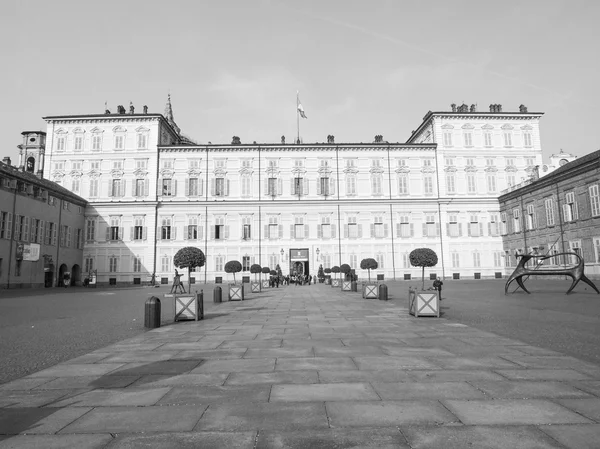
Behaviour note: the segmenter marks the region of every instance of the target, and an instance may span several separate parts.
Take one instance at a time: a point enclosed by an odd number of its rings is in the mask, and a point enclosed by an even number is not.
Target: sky
[[[544,159],[561,150],[580,156],[600,149],[600,128],[597,114],[600,90],[600,2],[593,0],[505,0],[501,2],[461,0],[402,1],[398,0],[307,0],[137,1],[5,0],[0,18],[0,52],[1,58],[0,157],[10,156],[16,164],[22,130],[47,130],[43,116],[103,113],[105,102],[113,113],[119,104],[128,108],[131,101],[139,113],[146,104],[150,113],[163,113],[168,93],[171,97],[175,120],[183,133],[200,143],[230,143],[234,134],[244,142],[278,143],[283,134],[292,143],[297,133],[296,96],[298,90],[307,118],[300,121],[300,134],[304,142],[325,142],[331,133],[337,142],[372,142],[378,133],[391,142],[405,142],[428,111],[449,111],[451,103],[477,104],[479,111],[489,111],[489,104],[502,104],[504,111],[516,111],[522,103],[532,112],[542,112],[541,137]]]

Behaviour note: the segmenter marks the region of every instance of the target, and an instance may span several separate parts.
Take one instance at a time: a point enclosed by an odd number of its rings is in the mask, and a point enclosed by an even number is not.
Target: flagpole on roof
[[[296,143],[298,144],[300,143],[299,132],[299,121],[300,115],[299,104],[300,106],[299,97],[299,91],[297,91],[297,105],[296,109],[297,115],[297,138]]]

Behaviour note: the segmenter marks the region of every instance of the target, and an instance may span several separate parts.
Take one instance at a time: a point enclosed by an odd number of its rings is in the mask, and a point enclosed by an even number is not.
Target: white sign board
[[[38,261],[40,257],[40,244],[32,243],[30,244],[25,244],[23,250],[23,260],[30,261]]]

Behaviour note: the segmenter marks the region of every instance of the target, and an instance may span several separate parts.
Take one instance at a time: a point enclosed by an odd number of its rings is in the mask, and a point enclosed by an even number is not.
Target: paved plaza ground
[[[442,318],[414,318],[407,313],[404,292],[408,283],[393,284],[390,301],[364,300],[358,293],[344,292],[324,285],[278,288],[247,296],[247,301],[212,304],[212,291],[206,286],[206,319],[199,322],[180,322],[143,333],[0,385],[0,448],[111,448],[357,448],[598,448],[600,439],[600,364],[485,329],[489,320],[483,310],[491,294],[481,298],[481,318],[466,317],[478,327],[448,318],[465,296],[448,281]],[[550,290],[546,297],[584,311],[600,298],[581,289],[581,294],[568,297]],[[540,300],[523,295],[506,298],[505,306],[519,309],[519,301]],[[550,284],[542,282],[534,285],[539,297]],[[478,286],[465,283],[465,290],[477,291]]]

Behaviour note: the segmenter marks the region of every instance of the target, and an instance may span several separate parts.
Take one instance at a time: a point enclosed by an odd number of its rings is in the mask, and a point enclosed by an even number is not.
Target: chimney
[[[519,107],[519,112],[522,113],[528,113],[528,109],[525,105],[521,104]]]
[[[456,112],[456,104],[452,103],[451,106],[452,112]]]
[[[145,105],[143,107],[143,113],[146,114],[148,113],[148,107],[149,106]]]
[[[11,158],[9,157],[4,157],[2,161],[5,164],[9,166],[11,166]]]
[[[328,135],[327,138],[327,143],[334,143],[334,136],[332,135]]]

